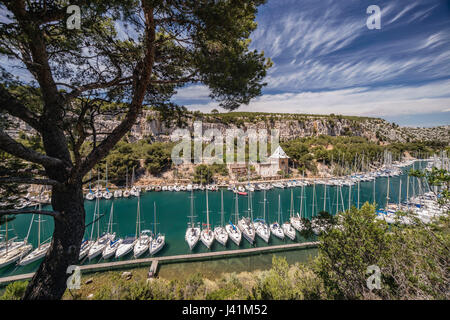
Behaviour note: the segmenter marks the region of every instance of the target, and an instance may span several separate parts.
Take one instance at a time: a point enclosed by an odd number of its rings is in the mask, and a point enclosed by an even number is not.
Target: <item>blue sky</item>
[[[274,62],[266,79],[268,85],[264,88],[262,96],[255,99],[247,106],[242,106],[239,110],[246,111],[324,114],[328,113],[381,117],[401,125],[428,126],[450,124],[450,1],[436,0],[417,1],[409,0],[384,1],[374,0],[337,0],[333,1],[315,0],[270,0],[260,8],[257,16],[258,28],[252,35],[251,47],[265,52]],[[174,100],[190,109],[207,112],[217,107],[217,103],[208,98],[208,89],[201,85],[192,85],[179,90]],[[369,5],[378,5],[381,9],[381,30],[369,30],[365,24],[369,15],[365,11]]]

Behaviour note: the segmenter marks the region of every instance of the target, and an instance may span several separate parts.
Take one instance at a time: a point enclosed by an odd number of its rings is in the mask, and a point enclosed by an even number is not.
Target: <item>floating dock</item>
[[[82,274],[91,273],[93,272],[142,267],[151,265],[151,269],[156,272],[159,263],[165,264],[170,263],[175,263],[196,261],[218,259],[239,256],[246,256],[256,254],[293,250],[300,249],[316,248],[319,242],[305,242],[303,243],[296,243],[263,247],[259,247],[244,249],[240,249],[221,251],[191,254],[145,258],[120,261],[114,261],[80,266],[80,270]],[[22,274],[0,278],[0,286],[3,286],[11,282],[27,280],[32,278],[35,273],[28,273],[26,274]]]

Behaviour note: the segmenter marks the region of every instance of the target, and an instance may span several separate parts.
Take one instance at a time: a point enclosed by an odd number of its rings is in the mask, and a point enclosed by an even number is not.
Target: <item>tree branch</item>
[[[107,155],[114,146],[132,127],[142,109],[143,101],[149,85],[155,58],[155,48],[154,44],[156,37],[155,30],[155,26],[153,14],[153,9],[146,1],[142,1],[142,8],[145,16],[146,26],[144,39],[146,48],[144,58],[136,66],[133,73],[133,97],[126,115],[123,121],[113,130],[111,134],[107,137],[94,149],[91,152],[80,165],[75,167],[72,171],[72,178],[82,177],[87,174],[92,167],[101,159]]]
[[[100,89],[106,88],[119,85],[124,81],[127,81],[131,79],[131,77],[119,78],[121,77],[116,77],[116,78],[108,82],[97,82],[84,85],[77,88],[68,93],[65,97],[65,98],[67,102],[77,97],[82,93],[89,90]]]
[[[44,155],[26,147],[13,139],[7,134],[2,130],[0,130],[0,149],[10,154],[25,160],[35,163],[43,165],[45,167],[54,167],[63,165],[62,161],[56,158],[51,157]]]
[[[24,210],[0,210],[0,217],[7,215],[11,215],[30,214],[35,214],[51,216],[56,219],[60,217],[61,213],[57,211],[51,211],[39,210],[28,209]]]
[[[5,183],[20,183],[27,184],[48,185],[52,185],[52,186],[60,184],[59,182],[51,179],[39,179],[35,178],[17,177],[6,177],[4,178],[0,178],[0,184]]]
[[[0,110],[4,110],[9,114],[22,120],[38,131],[40,130],[41,126],[37,115],[31,111],[20,102],[13,96],[9,93],[3,85],[0,85]]]

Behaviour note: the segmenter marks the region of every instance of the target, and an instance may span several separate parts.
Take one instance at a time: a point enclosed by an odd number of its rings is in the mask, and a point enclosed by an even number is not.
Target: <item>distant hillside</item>
[[[224,134],[226,130],[231,128],[252,129],[280,129],[280,141],[286,141],[301,137],[306,137],[323,135],[338,136],[358,136],[365,137],[371,141],[383,143],[421,141],[440,141],[450,144],[450,125],[428,128],[422,128],[402,127],[379,118],[362,117],[338,115],[317,115],[274,113],[238,112],[207,114],[196,112],[190,112],[183,110],[171,110],[163,114],[156,110],[146,109],[138,119],[128,136],[129,141],[135,141],[150,137],[156,141],[170,141],[170,135],[177,127],[192,129],[194,121],[203,121],[203,130],[214,128],[219,129]],[[119,122],[119,116],[110,115],[97,123],[98,127],[108,131],[115,127]],[[22,122],[15,131],[16,134],[20,131],[28,132],[32,129]]]

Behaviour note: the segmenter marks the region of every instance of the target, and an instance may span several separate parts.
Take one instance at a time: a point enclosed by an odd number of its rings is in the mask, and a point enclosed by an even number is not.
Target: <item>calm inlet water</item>
[[[140,199],[141,215],[141,230],[154,228],[153,207],[156,203],[157,231],[166,235],[166,246],[156,255],[167,256],[185,254],[190,252],[184,237],[190,212],[190,192],[143,192]],[[348,208],[349,204],[357,206],[358,194],[357,185],[352,186],[349,196],[350,187],[326,186],[326,199],[324,199],[324,185],[315,185],[315,197],[313,185],[304,188],[304,197],[301,197],[301,187],[289,189],[272,189],[266,193],[266,221],[271,223],[277,220],[278,212],[278,196],[281,200],[281,222],[289,219],[289,212],[292,189],[295,213],[302,211],[308,217],[315,215],[320,211],[325,210],[333,214]],[[136,231],[137,197],[127,199],[105,200],[99,200],[100,214],[105,214],[100,220],[100,233],[106,230],[111,206],[114,202],[114,219],[113,230],[119,237],[134,236]],[[387,178],[379,178],[374,182],[361,182],[359,201],[361,205],[366,201],[373,202],[375,197],[375,201],[382,207],[386,205]],[[403,168],[403,175],[390,178],[390,196],[391,202],[406,201],[407,168]],[[28,231],[32,217],[28,215],[19,215],[10,225],[10,237],[16,235],[21,239],[25,237]],[[208,192],[211,226],[220,224],[220,211],[221,203],[220,192]],[[197,190],[194,194],[194,210],[197,222],[206,223],[206,192]],[[234,194],[230,191],[223,190],[225,223],[234,218],[235,206]],[[37,261],[25,267],[17,267],[13,265],[0,269],[0,276],[26,273],[35,271],[41,261]],[[263,192],[258,191],[252,194],[253,218],[263,218]],[[53,230],[53,222],[51,217],[44,217],[41,226],[41,242],[51,237]],[[247,196],[238,196],[238,210],[240,216],[249,214],[249,204]],[[256,236],[256,247],[292,243],[287,237],[284,241],[272,236],[268,245]],[[93,220],[95,201],[85,201],[86,215],[86,225]],[[231,240],[225,248],[215,241],[211,249],[212,251],[231,250],[238,248]],[[38,223],[33,223],[30,233],[29,241],[36,247],[37,241]],[[409,196],[420,192],[417,182],[410,178]],[[207,248],[199,241],[192,253],[208,252]],[[251,248],[250,244],[243,238],[240,248]],[[89,238],[92,230],[90,225],[86,230],[85,237]],[[302,242],[307,241],[297,234],[296,242]],[[86,263],[97,263],[102,258],[98,258]],[[97,225],[93,231],[94,239],[97,235]],[[402,183],[402,190],[399,196],[399,189],[400,179]],[[132,260],[132,254],[124,258]]]

